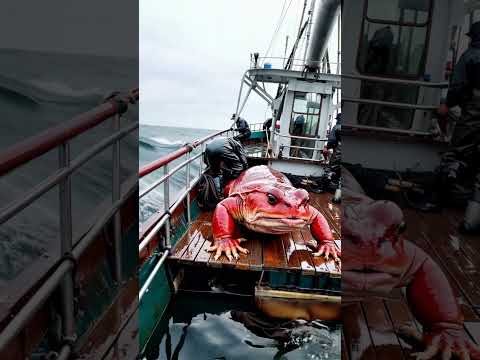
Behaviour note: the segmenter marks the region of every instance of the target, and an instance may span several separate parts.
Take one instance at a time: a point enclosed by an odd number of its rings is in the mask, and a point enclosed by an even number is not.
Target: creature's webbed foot
[[[326,242],[322,243],[316,247],[316,252],[313,253],[313,256],[316,257],[324,256],[324,257],[327,261],[331,255],[336,262],[340,262],[341,252],[336,248],[335,244],[332,240],[331,242]]]
[[[226,256],[232,262],[233,258],[238,259],[239,257],[239,252],[245,254],[249,253],[248,249],[241,247],[239,242],[244,239],[226,239],[220,239],[214,241],[214,245],[208,248],[207,251],[211,252],[216,251],[214,258],[217,261],[221,256],[224,252]]]
[[[480,348],[467,339],[466,339],[461,326],[455,327],[440,327],[423,335],[415,329],[407,326],[399,327],[400,336],[415,340],[417,343],[421,343],[425,346],[425,350],[421,352],[413,353],[417,360],[424,360],[431,359],[441,354],[441,360],[449,360],[455,358],[462,359],[460,360],[480,359]]]

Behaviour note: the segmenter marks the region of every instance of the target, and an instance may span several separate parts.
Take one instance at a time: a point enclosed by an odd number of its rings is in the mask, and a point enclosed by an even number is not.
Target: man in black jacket
[[[443,163],[458,162],[465,163],[476,175],[473,194],[468,203],[462,227],[462,229],[468,232],[480,232],[480,163],[479,159],[480,155],[480,21],[472,24],[470,30],[467,34],[471,39],[469,48],[463,53],[455,67],[451,80],[445,103],[441,105],[438,110],[439,116],[446,117],[450,108],[458,106],[462,109],[460,121],[457,122],[453,136],[452,143],[456,149],[450,153],[446,155],[447,159]],[[460,151],[459,148],[468,149],[468,151]]]
[[[236,117],[236,113],[232,115],[232,120],[235,120],[236,129],[239,133],[239,134],[234,137],[235,139],[243,144],[244,142],[250,138],[251,132],[247,121],[244,119],[240,117]]]

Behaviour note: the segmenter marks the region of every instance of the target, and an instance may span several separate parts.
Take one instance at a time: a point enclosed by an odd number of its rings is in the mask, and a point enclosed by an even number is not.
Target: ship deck
[[[240,254],[240,258],[231,262],[223,255],[218,260],[214,260],[214,254],[205,250],[213,244],[211,224],[212,212],[202,212],[198,218],[193,222],[188,231],[177,243],[173,249],[169,261],[185,265],[219,268],[231,268],[240,270],[255,271],[269,270],[294,272],[314,276],[321,275],[340,276],[341,268],[333,260],[325,261],[323,257],[313,257],[312,252],[305,244],[313,237],[307,229],[279,236],[260,234],[244,230],[241,235],[248,241],[242,242],[242,246],[248,249],[250,253],[248,255]],[[321,211],[329,223],[338,248],[340,248],[340,207],[330,202],[332,195],[310,193],[311,204]]]
[[[421,213],[410,210],[404,210],[405,218],[407,223],[406,238],[426,250],[441,267],[447,276],[461,305],[465,320],[464,332],[468,338],[480,345],[480,243],[478,237],[459,234],[457,229],[463,212],[454,210],[447,210],[437,214],[429,213]],[[423,350],[418,344],[407,342],[398,329],[405,325],[420,330],[421,326],[415,319],[402,292],[399,288],[389,298],[372,297],[355,299],[342,295],[342,317],[343,321],[342,360],[371,359],[415,359],[412,353]]]

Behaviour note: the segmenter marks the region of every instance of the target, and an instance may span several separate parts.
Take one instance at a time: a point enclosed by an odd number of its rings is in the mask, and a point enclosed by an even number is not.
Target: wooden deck
[[[211,222],[212,212],[204,212],[194,222],[187,233],[175,246],[169,259],[180,264],[196,266],[223,267],[254,271],[271,270],[295,272],[310,275],[323,275],[327,273],[333,276],[340,276],[341,267],[332,260],[327,262],[321,257],[313,257],[310,249],[304,244],[312,238],[309,229],[279,236],[261,234],[244,230],[242,236],[248,240],[241,244],[251,252],[247,255],[240,254],[240,258],[231,262],[224,256],[214,261],[214,254],[205,250],[213,244]],[[332,194],[317,194],[311,193],[311,204],[321,211],[329,223],[335,238],[338,247],[340,247],[340,208],[330,202]]]
[[[480,238],[471,236],[465,236],[458,233],[457,228],[462,215],[459,211],[450,211],[439,214],[428,214],[405,210],[407,225],[406,237],[427,251],[442,268],[447,275],[461,304],[465,319],[465,325],[464,329],[466,336],[480,345]],[[398,330],[400,326],[405,325],[421,330],[421,326],[415,319],[409,308],[402,291],[398,290],[389,298],[371,298],[360,300],[351,299],[347,296],[342,296],[342,314],[343,326],[342,349],[342,359],[346,360],[367,359],[414,359],[411,353],[424,350],[416,344],[409,343],[403,338]]]

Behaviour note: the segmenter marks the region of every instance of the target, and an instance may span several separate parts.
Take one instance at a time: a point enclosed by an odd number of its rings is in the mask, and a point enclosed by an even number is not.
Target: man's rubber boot
[[[471,199],[468,203],[465,213],[464,219],[461,225],[460,229],[463,233],[470,234],[475,234],[480,233],[480,202]]]

